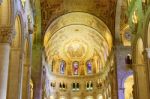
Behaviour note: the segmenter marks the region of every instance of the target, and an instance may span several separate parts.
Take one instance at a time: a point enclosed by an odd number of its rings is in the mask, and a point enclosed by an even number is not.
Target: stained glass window
[[[78,61],[74,61],[73,64],[73,69],[74,75],[78,75],[79,62]]]
[[[63,74],[65,73],[66,63],[63,59],[60,64],[60,73]]]
[[[87,68],[87,72],[88,74],[92,73],[92,61],[90,60],[88,60],[86,64]]]

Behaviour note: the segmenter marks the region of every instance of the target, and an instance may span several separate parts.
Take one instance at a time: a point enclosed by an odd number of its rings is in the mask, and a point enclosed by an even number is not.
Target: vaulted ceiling
[[[113,34],[114,32],[115,22],[114,18],[115,19],[116,4],[116,0],[41,0],[41,7],[42,23],[42,31],[46,31],[46,30],[52,20],[53,21],[56,17],[60,17],[59,16],[69,12],[77,12],[75,11],[82,12],[86,12],[94,15],[101,19],[108,27],[111,31]]]
[[[70,61],[76,61],[78,60],[84,62],[90,59],[94,56],[95,53],[99,56],[102,63],[105,64],[107,57],[109,54],[111,50],[112,44],[112,38],[111,33],[106,25],[100,20],[96,17],[90,14],[81,12],[73,12],[71,13],[66,14],[62,16],[61,16],[51,23],[45,34],[44,39],[44,46],[48,62],[52,62],[51,61],[55,55],[59,55],[62,59]]]

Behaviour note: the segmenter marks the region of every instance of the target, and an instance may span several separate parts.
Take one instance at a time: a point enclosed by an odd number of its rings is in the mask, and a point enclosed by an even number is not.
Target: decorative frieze
[[[15,36],[15,32],[13,27],[0,27],[0,43],[11,43],[14,36]]]

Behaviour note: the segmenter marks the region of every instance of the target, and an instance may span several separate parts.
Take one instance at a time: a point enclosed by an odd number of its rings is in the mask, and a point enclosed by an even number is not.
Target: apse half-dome
[[[44,41],[46,60],[50,69],[51,72],[55,74],[66,75],[73,75],[71,76],[78,75],[90,75],[100,73],[100,71],[104,69],[106,67],[106,63],[107,59],[108,58],[111,51],[111,46],[112,41],[111,34],[109,30],[105,24],[100,20],[94,16],[87,13],[77,12],[73,12],[75,13],[71,13],[61,16],[52,23],[51,24],[47,30],[46,34],[45,35]],[[82,18],[84,19],[80,19],[80,17]],[[85,17],[86,19],[83,18]]]

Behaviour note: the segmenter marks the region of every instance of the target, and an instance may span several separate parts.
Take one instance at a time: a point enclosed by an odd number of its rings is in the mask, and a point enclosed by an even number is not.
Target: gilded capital
[[[0,27],[0,43],[11,43],[15,33],[13,28],[11,27]]]

